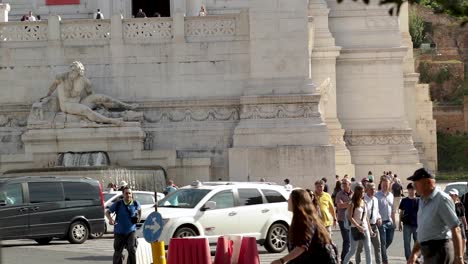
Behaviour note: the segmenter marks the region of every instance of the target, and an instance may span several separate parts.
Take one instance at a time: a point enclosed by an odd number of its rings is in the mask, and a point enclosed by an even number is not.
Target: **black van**
[[[54,237],[67,239],[71,244],[80,244],[87,240],[90,233],[104,232],[104,203],[101,184],[97,180],[80,177],[19,177],[17,178],[0,178],[0,239],[6,240],[11,239],[22,239],[26,238],[33,239],[40,244],[48,244]]]

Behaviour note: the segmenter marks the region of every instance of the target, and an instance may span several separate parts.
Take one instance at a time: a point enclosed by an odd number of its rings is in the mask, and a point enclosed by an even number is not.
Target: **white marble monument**
[[[88,6],[80,4],[80,14],[84,17],[99,6],[110,19],[99,20],[73,19],[67,14],[68,6],[63,6],[63,18],[46,13],[47,21],[0,23],[0,170],[55,166],[56,154],[68,151],[103,151],[108,153],[111,164],[128,165],[162,165],[180,186],[194,180],[231,180],[256,181],[262,178],[281,183],[284,178],[290,178],[294,186],[310,187],[317,178],[347,174],[362,179],[370,170],[376,175],[387,169],[403,176],[422,166],[436,169],[435,125],[427,90],[418,85],[412,62],[411,45],[406,25],[407,9],[402,9],[401,18],[388,16],[387,7],[352,2],[339,4],[334,0],[218,0],[194,1],[171,2],[171,17],[136,19],[128,18],[132,7],[120,0],[107,5],[102,0]],[[127,103],[138,104],[137,111],[144,113],[141,121],[122,126],[101,124],[94,127],[57,127],[47,135],[41,133],[41,128],[26,125],[33,102],[44,95],[57,74],[65,72],[69,64],[77,60],[82,62],[96,93],[110,95]],[[193,10],[201,3],[207,6],[208,16],[193,16]],[[52,8],[38,4],[36,12]],[[51,144],[54,138],[60,138],[60,144]],[[12,7],[20,5],[11,0]]]

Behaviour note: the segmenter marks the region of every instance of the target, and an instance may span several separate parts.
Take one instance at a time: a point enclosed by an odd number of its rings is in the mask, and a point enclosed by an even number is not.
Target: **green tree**
[[[410,11],[409,14],[409,32],[411,36],[413,44],[413,48],[419,48],[423,40],[424,36],[424,23],[423,19],[419,16],[414,11]]]
[[[448,14],[453,17],[460,19],[461,26],[465,26],[468,22],[468,0],[378,0],[380,5],[395,5],[388,10],[391,15],[396,14],[398,15],[401,7],[406,1],[410,4],[421,4],[429,7],[433,9],[435,13],[444,13]],[[370,0],[362,0],[365,4],[369,4]],[[338,4],[344,1],[342,0],[337,0]],[[354,2],[359,1],[357,0],[353,0]]]

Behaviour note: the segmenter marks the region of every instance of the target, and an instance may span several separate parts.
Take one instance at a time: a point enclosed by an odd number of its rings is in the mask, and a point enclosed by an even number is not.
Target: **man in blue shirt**
[[[417,215],[419,204],[419,199],[415,195],[415,191],[412,183],[409,183],[407,187],[408,193],[408,197],[403,198],[400,203],[399,208],[400,212],[399,231],[403,231],[405,257],[407,261],[411,253],[411,235],[415,243],[417,240]]]
[[[123,249],[126,247],[129,255],[127,264],[136,264],[136,254],[137,242],[135,234],[136,228],[136,223],[140,221],[141,217],[141,207],[139,202],[133,200],[132,191],[129,187],[126,187],[122,190],[123,194],[123,199],[112,204],[110,208],[106,212],[106,216],[108,219],[110,225],[114,225],[114,247],[113,264],[121,264],[123,260]],[[110,215],[115,212],[115,221]]]
[[[455,205],[451,198],[445,193],[436,187],[434,176],[428,172],[423,168],[415,171],[413,175],[407,179],[413,181],[417,193],[421,195],[417,217],[417,233],[418,239],[413,248],[411,256],[409,257],[408,264],[415,264],[418,256],[422,253],[424,264],[463,264],[463,247],[458,218],[455,211]]]

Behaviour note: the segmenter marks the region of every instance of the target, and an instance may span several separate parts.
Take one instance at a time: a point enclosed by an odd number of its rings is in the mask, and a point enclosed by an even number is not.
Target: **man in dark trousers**
[[[422,253],[424,264],[461,264],[464,262],[463,257],[463,247],[458,218],[455,211],[455,205],[452,199],[445,193],[436,187],[435,179],[433,175],[428,172],[423,168],[415,171],[413,175],[407,179],[413,181],[415,189],[420,196],[419,207],[417,217],[417,234],[418,240],[415,244],[407,264],[415,264],[418,256]]]
[[[121,264],[123,260],[123,249],[126,248],[129,254],[127,263],[132,264],[136,264],[136,256],[137,240],[135,235],[136,227],[136,223],[140,221],[141,217],[141,207],[139,202],[133,200],[132,190],[128,187],[126,187],[122,190],[123,194],[123,199],[116,202],[106,211],[106,216],[108,219],[110,225],[114,225],[114,247],[113,264]],[[115,212],[115,221],[110,214]]]

